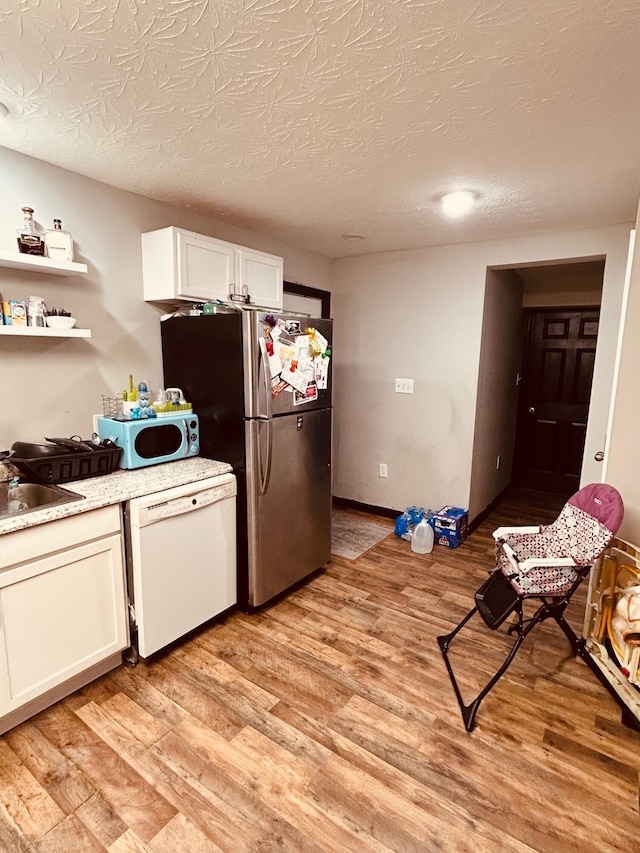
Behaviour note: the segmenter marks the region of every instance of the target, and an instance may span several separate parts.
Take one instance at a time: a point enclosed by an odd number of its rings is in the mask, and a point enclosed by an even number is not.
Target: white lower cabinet
[[[122,651],[129,646],[128,620],[120,504],[3,535],[0,561],[0,733],[5,731],[119,664]]]
[[[142,234],[143,286],[145,300],[159,302],[192,301],[203,302],[219,300],[223,302],[236,301],[276,310],[283,310],[283,258],[243,247],[207,236],[170,226],[166,228]]]

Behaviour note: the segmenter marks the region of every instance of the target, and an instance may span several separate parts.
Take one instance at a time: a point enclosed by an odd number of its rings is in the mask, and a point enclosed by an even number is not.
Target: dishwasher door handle
[[[131,526],[136,527],[142,527],[200,510],[226,499],[235,497],[236,491],[234,482],[176,497],[154,503],[149,503],[143,506],[130,507],[129,517]]]

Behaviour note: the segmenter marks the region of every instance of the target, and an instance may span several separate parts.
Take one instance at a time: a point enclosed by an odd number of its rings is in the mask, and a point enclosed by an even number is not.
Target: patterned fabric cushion
[[[578,566],[587,566],[592,564],[600,553],[606,548],[613,534],[609,529],[591,515],[570,504],[566,504],[557,519],[538,533],[514,534],[505,540],[513,550],[519,563],[531,557],[549,558],[570,556]],[[535,568],[526,573],[515,573],[512,565],[499,542],[495,545],[497,564],[520,595],[561,596],[569,589],[579,574],[575,568],[558,566]]]

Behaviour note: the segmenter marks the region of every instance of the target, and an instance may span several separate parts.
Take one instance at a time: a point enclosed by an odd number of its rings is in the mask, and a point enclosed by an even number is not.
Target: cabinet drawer
[[[36,559],[45,554],[50,554],[90,540],[121,532],[121,504],[116,504],[10,533],[3,535],[0,551],[0,577],[3,570],[9,567]]]

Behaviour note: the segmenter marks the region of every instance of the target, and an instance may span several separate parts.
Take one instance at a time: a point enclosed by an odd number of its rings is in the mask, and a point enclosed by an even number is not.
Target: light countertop
[[[0,535],[107,506],[226,473],[233,471],[230,464],[199,457],[160,464],[134,470],[120,469],[111,474],[59,484],[61,488],[82,496],[83,500],[75,500],[65,504],[40,509],[0,519]]]

